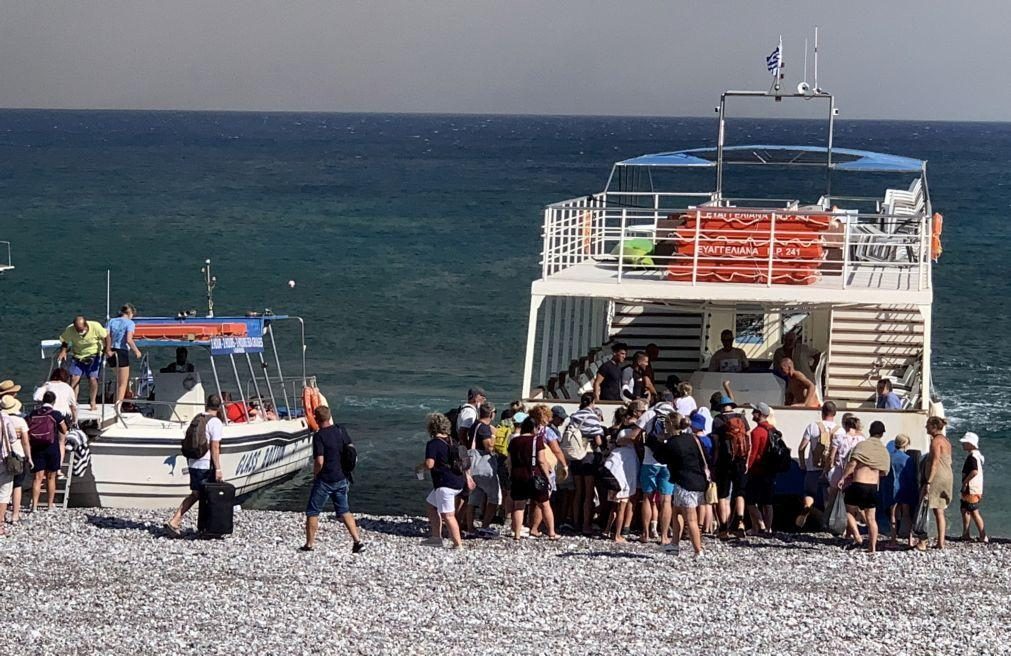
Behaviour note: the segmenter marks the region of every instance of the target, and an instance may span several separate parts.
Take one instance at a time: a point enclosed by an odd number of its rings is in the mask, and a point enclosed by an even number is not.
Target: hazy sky
[[[768,88],[764,59],[783,33],[790,86],[802,78],[804,39],[818,23],[822,29],[820,85],[838,95],[843,117],[1011,120],[1011,3],[1006,0],[774,2],[756,0],[643,2],[636,0],[580,1],[380,0],[361,2],[306,0],[0,0],[0,107],[133,108],[591,114],[708,115],[724,88]]]

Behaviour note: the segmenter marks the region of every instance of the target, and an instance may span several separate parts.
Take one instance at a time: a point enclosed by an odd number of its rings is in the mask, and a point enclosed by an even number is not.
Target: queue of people
[[[603,368],[594,390],[581,396],[578,410],[568,416],[563,407],[538,404],[528,409],[517,401],[500,413],[498,427],[492,422],[496,412],[481,389],[473,389],[459,411],[427,416],[425,458],[416,471],[431,474],[432,488],[426,499],[430,525],[429,543],[442,546],[447,536],[454,548],[462,548],[467,537],[560,538],[562,531],[600,537],[620,543],[634,538],[676,551],[682,538],[688,539],[696,556],[704,552],[703,535],[726,540],[774,533],[776,481],[791,463],[772,408],[761,402],[739,407],[729,387],[711,397],[709,407],[696,407],[690,388],[665,389],[652,404],[640,398],[616,407],[611,418],[605,417],[596,397],[620,380]],[[801,436],[797,460],[804,474],[800,512],[791,520],[796,530],[834,528],[849,549],[878,550],[880,516],[890,525],[889,545],[927,549],[926,520],[930,515],[938,529],[934,547],[945,548],[945,510],[954,498],[951,446],[943,417],[930,417],[924,426],[932,444],[918,465],[909,451],[910,439],[901,433],[889,441],[884,423],[874,420],[867,429],[854,413],[839,415],[836,405],[829,400],[820,406],[820,419],[807,426]],[[960,493],[964,540],[974,526],[980,541],[988,541],[980,508],[983,495],[983,462],[978,435],[966,433],[960,442],[966,454]],[[611,362],[618,366],[626,355],[617,349]]]

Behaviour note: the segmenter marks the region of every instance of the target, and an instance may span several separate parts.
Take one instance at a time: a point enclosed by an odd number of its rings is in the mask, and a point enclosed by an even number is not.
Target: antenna
[[[211,274],[211,260],[206,258],[204,267],[201,268],[201,272],[205,274],[205,279],[208,311],[207,316],[209,318],[214,318],[213,307],[213,290],[216,285],[216,277]]]
[[[805,38],[804,43],[804,68],[803,81],[806,85],[807,81],[807,74],[808,68],[807,70],[808,58],[808,40],[809,39]]]
[[[797,85],[797,93],[807,96],[811,93],[811,89],[807,81],[808,48],[808,39],[805,37],[804,46],[804,72],[803,81]]]
[[[815,93],[820,93],[821,90],[818,84],[818,26],[815,26],[814,51],[814,81],[813,79]]]

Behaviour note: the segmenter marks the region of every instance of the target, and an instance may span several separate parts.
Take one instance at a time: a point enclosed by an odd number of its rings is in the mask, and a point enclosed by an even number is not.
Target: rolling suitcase
[[[216,538],[231,534],[233,530],[233,517],[235,497],[235,488],[232,484],[225,482],[206,482],[203,487],[200,494],[198,513],[198,530],[202,537]]]

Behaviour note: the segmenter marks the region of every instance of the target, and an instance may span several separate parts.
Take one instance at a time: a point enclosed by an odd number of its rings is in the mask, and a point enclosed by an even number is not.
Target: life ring
[[[941,240],[941,235],[943,231],[943,215],[939,213],[934,213],[932,217],[931,246],[931,258],[936,263],[943,252]]]
[[[319,405],[319,393],[317,389],[312,387],[307,386],[303,388],[302,401],[306,422],[310,430],[314,432],[319,430],[319,425],[314,415],[314,411]]]

